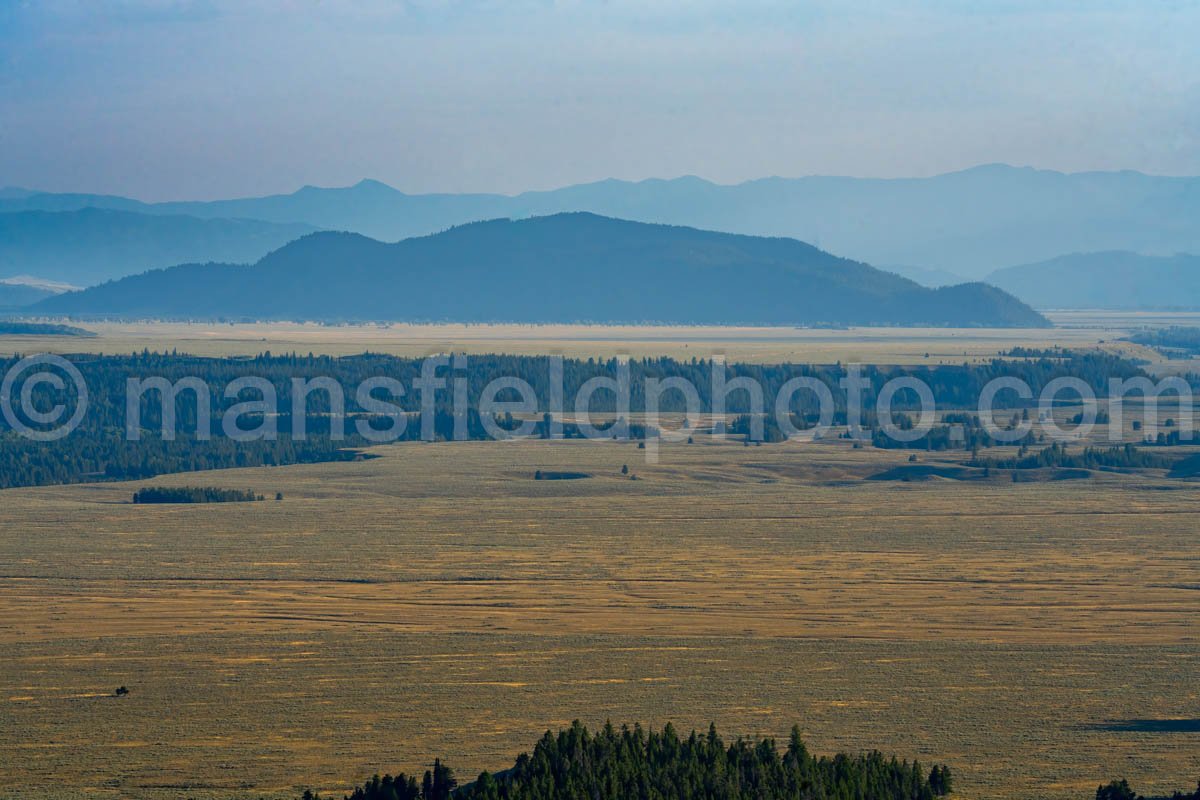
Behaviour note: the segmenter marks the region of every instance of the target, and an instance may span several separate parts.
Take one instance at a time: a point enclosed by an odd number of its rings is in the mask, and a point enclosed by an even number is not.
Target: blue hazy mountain
[[[925,268],[903,265],[888,265],[880,268],[900,275],[929,288],[937,288],[956,285],[969,281],[964,276],[946,270]]]
[[[846,257],[877,264],[905,264],[978,278],[1004,266],[1045,260],[1065,253],[1117,250],[1162,254],[1200,250],[1200,178],[1157,177],[1134,172],[1064,173],[991,164],[929,178],[871,179],[840,177],[766,178],[726,187],[693,177],[633,182],[611,180],[513,196],[490,194],[406,194],[373,180],[338,189],[307,187],[291,194],[231,200],[148,204],[124,198],[96,195],[31,194],[0,199],[0,211],[102,207],[148,214],[179,214],[204,218],[245,218],[355,232],[385,241],[425,235],[476,220],[501,217],[520,218],[569,211],[588,211],[612,217],[756,235],[793,237]]]
[[[80,285],[89,285],[171,264],[195,260],[252,261],[315,228],[303,223],[284,224],[244,219],[202,219],[190,216],[150,214],[120,210],[86,207],[78,210],[56,211],[29,210],[13,213],[0,213],[0,277],[22,274]]]
[[[1185,254],[1169,256],[1149,256],[1127,251],[1108,251],[1065,255],[1044,261],[1001,269],[989,274],[988,281],[1038,308],[1091,309],[1200,309],[1200,256]]]
[[[0,312],[13,311],[30,305],[55,295],[56,293],[43,288],[21,284],[11,284],[0,281]]]
[[[49,299],[33,307],[38,313],[139,317],[447,321],[577,322],[646,322],[724,324],[902,324],[1036,326],[1048,324],[1040,315],[996,288],[974,283],[934,291],[895,274],[832,255],[794,239],[756,237],[612,219],[583,212],[517,220],[494,220],[463,225],[438,234],[388,244],[353,233],[317,232],[288,244],[252,265],[190,264],[150,272]]]

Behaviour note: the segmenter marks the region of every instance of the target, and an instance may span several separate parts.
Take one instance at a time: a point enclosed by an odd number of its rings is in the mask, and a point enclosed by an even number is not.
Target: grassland
[[[339,327],[308,324],[79,323],[97,336],[85,340],[65,337],[0,336],[0,355],[46,352],[126,353],[144,350],[171,350],[209,356],[252,356],[264,351],[346,355],[368,351],[413,357],[454,351],[474,354],[499,352],[528,355],[555,353],[570,357],[661,356],[706,358],[717,352],[734,361],[761,363],[797,362],[810,363],[958,364],[987,359],[1014,347],[1094,347],[1103,342],[1107,348],[1154,355],[1149,351],[1114,342],[1128,331],[1124,316],[1114,326],[1092,317],[1069,328],[1051,329],[854,328],[843,330],[785,328],[550,325],[360,325]]]
[[[0,497],[0,786],[22,797],[56,796],[54,784],[97,797],[242,797],[287,795],[306,785],[335,790],[373,772],[418,766],[441,754],[467,772],[504,765],[543,730],[577,718],[702,726],[715,719],[730,733],[782,735],[796,721],[819,752],[877,748],[952,765],[963,797],[1083,797],[1102,779],[1122,774],[1149,792],[1189,786],[1200,772],[1195,718],[1200,717],[1200,563],[1194,543],[1200,486],[1149,475],[1100,475],[1090,480],[1016,485],[1006,481],[899,483],[862,480],[909,457],[832,442],[751,447],[703,440],[667,446],[654,466],[631,444],[583,442],[404,444],[376,449],[381,458],[361,462],[207,473],[204,484],[285,493],[283,502],[139,507],[128,502],[140,482],[9,490]],[[534,481],[535,469],[588,472],[589,480]],[[156,478],[152,485],[190,485],[195,475]],[[623,463],[641,480],[621,477]]]

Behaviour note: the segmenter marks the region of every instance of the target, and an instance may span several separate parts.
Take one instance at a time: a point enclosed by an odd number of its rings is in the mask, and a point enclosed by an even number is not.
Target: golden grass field
[[[362,462],[163,476],[147,483],[251,488],[283,502],[137,507],[128,501],[138,482],[7,490],[0,495],[0,785],[15,797],[288,797],[309,786],[337,792],[377,771],[419,768],[440,754],[466,776],[507,765],[543,731],[578,719],[719,727],[728,734],[783,734],[797,721],[817,752],[874,748],[951,764],[961,798],[1089,798],[1099,782],[1123,775],[1145,792],[1190,787],[1200,775],[1200,558],[1196,546],[1200,485],[1153,476],[1110,475],[1059,483],[865,481],[866,476],[905,462],[907,455],[830,442],[753,447],[703,440],[664,446],[658,465],[647,465],[636,445],[611,442],[412,443],[377,448],[379,458]],[[584,481],[533,481],[538,468],[590,472]],[[625,463],[641,480],[621,477]]]
[[[539,355],[553,353],[571,357],[651,356],[702,357],[722,354],[730,361],[769,363],[792,361],[801,363],[958,364],[988,359],[1014,347],[1093,347],[1102,342],[1107,348],[1153,358],[1153,351],[1115,342],[1132,327],[1163,322],[1157,318],[1064,314],[1064,327],[1053,329],[854,328],[843,330],[822,329],[654,326],[404,324],[327,326],[310,323],[193,324],[181,323],[73,323],[97,333],[96,338],[16,336],[0,336],[0,355],[41,353],[127,353],[144,350],[173,350],[204,356],[252,356],[264,351],[346,355],[368,351],[413,357],[449,352]]]

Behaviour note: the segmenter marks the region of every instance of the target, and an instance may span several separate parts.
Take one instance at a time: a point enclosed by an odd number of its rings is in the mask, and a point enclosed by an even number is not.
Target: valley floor
[[[869,475],[906,462],[907,454],[830,443],[753,446],[705,441],[664,447],[659,464],[647,466],[633,443],[539,442],[392,445],[363,462],[164,476],[152,485],[208,485],[284,494],[282,502],[142,507],[128,502],[140,482],[6,490],[0,497],[0,785],[15,796],[228,797],[293,795],[306,786],[339,791],[372,773],[415,768],[444,755],[465,773],[506,765],[541,732],[574,719],[705,727],[711,719],[728,733],[784,735],[796,721],[815,751],[875,749],[952,765],[961,797],[1087,797],[1100,781],[1123,775],[1147,792],[1190,786],[1197,776],[1200,705],[1200,564],[1194,544],[1200,485],[1142,475],[1111,475],[1056,483],[863,481]],[[581,481],[534,481],[536,469],[589,472]]]
[[[174,350],[202,356],[252,356],[263,352],[329,355],[351,355],[366,351],[411,357],[450,352],[537,355],[553,353],[571,357],[641,357],[708,358],[720,353],[730,362],[783,363],[959,364],[989,359],[1012,348],[1093,347],[1103,342],[1108,349],[1153,358],[1153,351],[1114,341],[1142,324],[1135,315],[1063,315],[1063,321],[1072,326],[1054,329],[997,328],[852,328],[843,330],[778,327],[729,327],[632,325],[398,324],[332,326],[288,323],[72,323],[97,334],[93,337],[0,336],[0,355],[39,353],[121,353]]]

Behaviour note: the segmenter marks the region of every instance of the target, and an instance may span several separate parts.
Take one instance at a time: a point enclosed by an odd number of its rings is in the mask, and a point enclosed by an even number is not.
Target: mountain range
[[[182,265],[153,271],[47,299],[31,308],[35,313],[83,316],[353,320],[565,322],[645,322],[715,324],[898,324],[1036,326],[1049,324],[1038,313],[1001,291],[977,282],[936,290],[858,262],[841,258],[794,239],[758,237],[627,221],[578,212],[517,220],[500,219],[461,225],[437,234],[387,244],[352,232],[311,233],[270,253],[252,266],[212,263]]]
[[[0,312],[12,311],[25,307],[52,296],[56,293],[43,288],[19,283],[12,283],[5,281],[0,281]]]
[[[303,223],[276,223],[250,219],[208,218],[171,214],[147,214],[138,212],[86,206],[64,211],[30,210],[0,214],[0,275],[25,274],[73,284],[87,285],[201,257],[205,259],[242,262],[253,261],[316,228]],[[60,196],[37,195],[45,200]]]
[[[1168,256],[1149,256],[1126,251],[1069,254],[1044,261],[1001,269],[990,274],[986,280],[1038,308],[1084,309],[1200,309],[1200,256],[1187,254]]]
[[[186,248],[177,247],[175,261],[248,260],[281,243],[271,238],[299,228],[352,231],[384,241],[427,235],[463,223],[492,218],[521,218],[572,211],[745,234],[799,238],[836,254],[874,264],[902,264],[979,279],[998,268],[1050,259],[1066,253],[1123,250],[1161,255],[1200,250],[1200,178],[1151,176],[1135,172],[1066,173],[1000,165],[989,165],[926,178],[878,179],[839,177],[764,178],[735,185],[720,185],[695,177],[634,182],[611,180],[511,196],[495,194],[407,194],[370,179],[350,187],[326,189],[307,186],[291,194],[229,200],[150,203],[108,195],[42,193],[19,189],[0,191],[0,214],[35,211],[62,213],[94,208],[152,217],[168,216],[219,221],[227,227],[236,219],[294,227],[280,229],[246,227],[237,255],[229,255],[232,233],[207,243],[199,236]],[[0,233],[0,264],[19,260],[5,255],[8,234]],[[93,284],[112,275],[108,272],[84,280],[76,274],[69,279]],[[70,263],[58,252],[39,263]],[[137,268],[169,265],[171,258],[151,265],[139,260]],[[22,251],[21,258],[38,258],[33,248]]]

